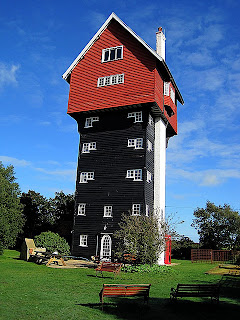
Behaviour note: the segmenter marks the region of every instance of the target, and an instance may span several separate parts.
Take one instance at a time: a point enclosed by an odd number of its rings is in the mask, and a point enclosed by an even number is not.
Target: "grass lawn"
[[[177,265],[162,268],[162,272],[156,274],[148,273],[122,273],[114,280],[112,273],[105,273],[103,278],[96,278],[94,269],[56,269],[19,260],[19,252],[11,250],[5,250],[4,255],[0,257],[0,319],[22,319],[26,320],[31,319],[87,319],[164,319],[169,320],[176,319],[180,320],[217,319],[226,319],[230,316],[234,319],[239,318],[240,310],[240,289],[236,282],[226,288],[222,288],[219,305],[210,303],[211,299],[203,299],[199,298],[181,299],[176,303],[169,303],[169,295],[171,287],[176,287],[177,283],[214,283],[219,281],[222,276],[217,274],[204,274],[215,266],[208,263],[192,263],[188,261],[174,261]],[[143,297],[133,298],[105,299],[105,304],[102,312],[98,294],[99,294],[103,283],[151,283],[149,305],[143,304]]]

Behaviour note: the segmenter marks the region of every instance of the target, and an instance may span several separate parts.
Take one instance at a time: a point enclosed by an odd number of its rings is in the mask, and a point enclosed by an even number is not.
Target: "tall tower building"
[[[114,231],[118,228],[122,213],[128,213],[134,215],[148,215],[154,212],[165,218],[165,182],[166,148],[168,139],[177,134],[177,101],[183,104],[182,96],[165,61],[165,37],[160,27],[157,33],[157,50],[154,50],[119,18],[113,12],[106,21],[62,76],[70,85],[68,112],[77,122],[80,136],[78,164],[76,183],[76,209],[74,220],[72,254],[85,257],[96,255],[103,259],[111,259],[115,243],[113,236]],[[162,254],[159,258],[159,264],[164,263]]]

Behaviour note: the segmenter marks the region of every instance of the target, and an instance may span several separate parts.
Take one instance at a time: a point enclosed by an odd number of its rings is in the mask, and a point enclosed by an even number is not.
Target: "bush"
[[[64,238],[60,237],[59,234],[48,231],[49,232],[43,232],[39,235],[34,237],[35,245],[38,247],[42,247],[46,248],[47,251],[52,252],[56,251],[60,254],[69,255],[70,253],[70,247],[69,245]]]
[[[127,265],[123,267],[123,271],[126,272],[137,272],[142,273],[163,274],[168,273],[173,271],[173,269],[166,266],[162,266],[154,264],[152,265],[146,264],[142,264],[144,265],[137,265],[135,266],[131,265]]]
[[[3,253],[3,248],[4,250],[2,242],[0,242],[0,255],[4,254]]]

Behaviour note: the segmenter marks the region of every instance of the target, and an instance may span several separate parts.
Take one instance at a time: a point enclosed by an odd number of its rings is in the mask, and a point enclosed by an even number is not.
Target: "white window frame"
[[[82,149],[82,153],[90,153],[90,150],[97,150],[96,146],[96,142],[90,142],[88,143],[83,143]]]
[[[94,180],[94,172],[81,172],[80,175],[80,181],[78,182],[83,183],[88,183],[89,180]]]
[[[99,117],[90,117],[85,119],[85,124],[84,128],[88,128],[93,127],[93,122],[99,121]]]
[[[132,139],[128,139],[128,147],[134,147],[136,149],[143,149],[143,138],[130,138]]]
[[[149,140],[147,140],[147,149],[150,153],[153,149],[153,145],[151,141]]]
[[[141,204],[132,204],[132,214],[133,216],[137,216],[141,215]]]
[[[79,203],[78,206],[78,210],[77,215],[80,216],[85,216],[86,214],[86,203]]]
[[[140,122],[144,121],[142,119],[142,111],[136,111],[138,112],[134,112],[128,113],[128,118],[134,118],[134,123]]]
[[[147,170],[147,181],[149,184],[152,180],[152,176],[151,172]]]
[[[103,77],[99,77],[97,83],[97,87],[101,87],[113,85],[122,84],[124,83],[124,74],[114,74],[116,75],[112,75]]]
[[[175,104],[175,93],[173,89],[171,87],[170,90],[170,97],[174,104]]]
[[[146,204],[146,216],[150,217],[149,216],[149,205]]]
[[[112,206],[107,205],[105,206],[104,207],[104,217],[108,217],[106,218],[111,217],[112,217]]]
[[[115,47],[114,47],[102,49],[102,63],[107,62],[114,61],[118,60],[123,59],[123,46],[117,46]],[[121,50],[121,57],[117,57],[117,53],[120,48]],[[113,59],[109,58],[111,57],[111,52],[115,51],[115,54]],[[108,58],[109,59],[105,60],[105,53],[108,52]]]
[[[164,94],[165,96],[169,96],[170,82],[164,82]]]
[[[130,178],[134,180],[135,181],[142,181],[142,169],[129,169],[131,170],[127,170],[126,178]]]
[[[80,242],[79,246],[84,247],[88,247],[87,241],[88,243],[87,239],[88,241],[88,235],[80,235]]]

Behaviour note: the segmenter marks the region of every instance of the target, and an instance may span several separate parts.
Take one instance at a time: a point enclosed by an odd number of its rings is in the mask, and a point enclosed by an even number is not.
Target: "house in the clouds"
[[[168,139],[177,134],[177,100],[183,105],[183,99],[168,67],[165,61],[165,37],[160,27],[156,35],[157,50],[154,50],[119,18],[113,12],[106,21],[62,76],[70,85],[68,108],[68,114],[77,121],[80,138],[78,164],[76,183],[76,210],[74,220],[72,254],[85,257],[96,255],[103,259],[111,259],[115,244],[113,233],[118,227],[122,213],[130,213],[134,215],[148,215],[153,212],[165,217],[165,177],[166,147]],[[163,262],[163,254],[159,258],[159,264]]]

